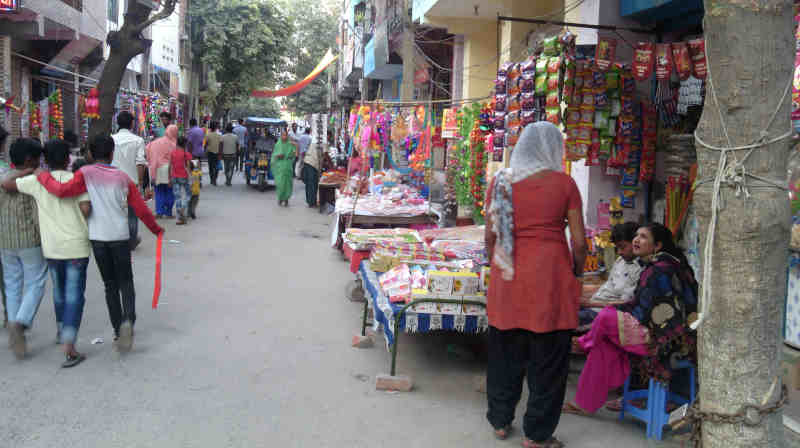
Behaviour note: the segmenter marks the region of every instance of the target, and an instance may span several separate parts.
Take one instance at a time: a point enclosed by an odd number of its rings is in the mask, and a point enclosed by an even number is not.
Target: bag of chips
[[[548,56],[557,56],[560,51],[560,45],[558,40],[558,36],[554,36],[552,37],[544,39],[543,44],[544,49],[543,53]]]
[[[542,95],[546,94],[548,85],[548,76],[546,72],[537,75],[535,83],[535,93]]]
[[[669,80],[673,68],[670,44],[656,44],[656,51],[655,55],[656,67],[655,65],[656,77],[659,80]]]
[[[528,75],[534,75],[531,77],[535,77],[536,71],[537,58],[535,56],[531,56],[519,65],[523,76]]]
[[[522,126],[518,126],[514,127],[508,128],[505,138],[506,139],[505,144],[508,147],[513,147],[517,142],[522,131]]]
[[[534,93],[523,93],[521,96],[521,102],[522,110],[532,110],[536,109],[536,99]]]
[[[605,110],[597,110],[594,115],[594,128],[600,130],[598,129],[603,129],[604,131],[608,128],[609,116],[609,111]],[[598,143],[599,145],[599,140]]]
[[[506,113],[504,112],[495,111],[494,116],[494,129],[498,130],[502,130],[505,129],[505,121]]]
[[[508,98],[506,94],[495,95],[495,111],[498,112],[505,112],[507,109],[507,102]]]
[[[509,128],[519,127],[521,123],[520,117],[521,113],[520,111],[511,111],[506,114],[505,121],[505,129],[511,129]]]
[[[594,116],[595,110],[594,106],[584,105],[580,109],[580,123],[591,126],[594,124]]]
[[[550,58],[544,57],[539,57],[536,62],[536,73],[537,75],[546,74],[547,72],[547,67],[549,59]]]
[[[560,72],[561,64],[561,59],[558,55],[548,58],[547,69],[548,74],[557,74]]]
[[[608,94],[606,90],[598,87],[595,91],[595,107],[599,109],[607,108],[609,104]]]
[[[523,128],[529,124],[533,123],[537,121],[536,118],[537,113],[535,111],[531,110],[523,110],[521,114],[521,125]]]
[[[649,79],[652,73],[654,64],[654,44],[650,42],[639,42],[636,46],[634,53],[633,68],[634,76],[637,81],[645,81]]]
[[[536,83],[535,83],[536,77],[534,73],[523,73],[523,74],[520,80],[520,89],[521,93],[530,93],[535,92]]]
[[[685,81],[690,77],[692,71],[691,66],[691,61],[687,45],[683,42],[676,42],[671,44],[672,55],[675,68],[680,80]]]
[[[555,125],[560,125],[560,107],[547,107],[546,110],[546,121],[547,121]]]
[[[498,70],[497,74],[498,78],[501,77],[507,77],[509,72],[513,66],[515,64],[511,62],[507,62],[502,64],[501,64]]]
[[[706,79],[707,75],[707,67],[705,51],[705,42],[703,38],[695,39],[688,42],[689,51],[691,56],[693,74],[695,78],[702,79]]]
[[[574,85],[564,85],[562,93],[562,97],[564,102],[569,105],[573,104],[574,89]]]
[[[493,146],[496,148],[503,148],[505,145],[505,130],[500,129],[496,129],[492,132],[494,132]]]
[[[556,89],[555,91],[551,91],[547,93],[546,100],[546,107],[558,107],[560,104],[558,91]]]
[[[596,46],[595,65],[600,71],[606,71],[615,61],[617,41],[616,39],[605,37],[598,37],[598,41]]]
[[[521,96],[522,95],[519,94],[515,95],[509,95],[507,110],[509,112],[522,110],[521,109]]]

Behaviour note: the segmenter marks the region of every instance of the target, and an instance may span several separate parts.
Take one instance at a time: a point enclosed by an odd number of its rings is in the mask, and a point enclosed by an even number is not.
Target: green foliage
[[[459,110],[458,117],[459,134],[461,137],[457,144],[457,172],[454,178],[457,204],[461,206],[473,205],[473,197],[471,193],[470,180],[471,168],[470,163],[472,155],[472,151],[470,147],[470,133],[475,123],[479,119],[480,111],[480,103],[474,103],[470,105],[466,105]]]
[[[234,104],[230,111],[230,117],[237,119],[243,117],[248,117],[252,116],[278,118],[280,117],[280,106],[274,98],[254,98],[250,97],[235,104]]]
[[[283,85],[287,86],[303,80],[317,65],[329,48],[336,48],[336,38],[338,31],[338,18],[340,14],[341,1],[301,0],[275,0],[288,15],[293,31],[288,43],[289,48],[284,59],[283,74],[280,80]],[[326,108],[327,74],[322,73],[302,91],[286,98],[287,107],[297,115],[321,112]]]
[[[219,85],[214,103],[215,110],[220,111],[246,99],[252,89],[275,83],[283,63],[283,58],[289,49],[288,41],[293,31],[291,22],[273,2],[261,0],[193,0],[189,12],[192,19],[192,40],[194,55],[212,70]]]

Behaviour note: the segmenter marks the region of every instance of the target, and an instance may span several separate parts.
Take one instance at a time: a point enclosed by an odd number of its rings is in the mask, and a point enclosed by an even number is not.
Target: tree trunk
[[[107,37],[107,42],[110,47],[110,53],[98,83],[99,97],[99,112],[100,118],[92,121],[89,131],[89,139],[99,134],[111,132],[117,94],[128,63],[137,55],[145,52],[153,42],[142,37],[142,31],[153,22],[168,17],[174,11],[177,0],[164,0],[162,9],[150,18],[151,10],[137,2],[133,2],[128,6],[123,25],[118,31],[110,32]]]
[[[713,247],[712,276],[702,279],[704,286],[714,286],[710,310],[699,330],[699,371],[701,410],[707,412],[734,413],[747,404],[762,405],[776,403],[781,392],[780,365],[782,341],[781,335],[790,224],[790,208],[786,192],[748,177],[749,199],[744,193],[737,197],[734,186],[723,184]],[[785,0],[766,0],[751,2],[705,0],[705,34],[709,71],[718,102],[718,108],[711,86],[707,86],[705,106],[697,134],[704,142],[719,147],[749,145],[758,139],[778,107],[777,116],[767,131],[768,141],[789,131],[790,98],[781,99],[791,78],[794,48],[791,1]],[[766,416],[760,425],[753,427],[702,422],[702,440],[704,448],[783,447],[784,441],[781,411]],[[744,165],[749,173],[784,183],[790,143],[785,139],[755,150]],[[701,228],[701,242],[704,246],[711,217],[712,181],[699,186],[694,198]],[[701,180],[716,175],[720,152],[709,150],[697,143]],[[744,158],[745,150],[728,154],[729,165]],[[724,119],[730,141],[726,138],[720,116]]]

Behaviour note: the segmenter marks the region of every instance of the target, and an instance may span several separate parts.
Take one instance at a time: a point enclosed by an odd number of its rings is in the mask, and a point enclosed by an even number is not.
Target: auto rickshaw
[[[287,123],[282,119],[259,117],[247,117],[245,121],[245,126],[248,130],[249,144],[245,154],[245,174],[247,185],[252,185],[264,192],[268,186],[274,186],[275,184],[270,165],[271,155],[275,144],[278,140],[283,129],[287,128]]]

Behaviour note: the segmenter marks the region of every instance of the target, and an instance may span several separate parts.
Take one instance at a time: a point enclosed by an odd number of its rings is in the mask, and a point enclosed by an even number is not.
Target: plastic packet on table
[[[412,289],[427,289],[427,280],[426,276],[425,271],[421,266],[416,265],[411,268],[411,285]]]
[[[407,264],[403,264],[391,269],[381,276],[379,280],[382,290],[391,302],[404,302],[410,299],[411,295],[411,276],[409,268]]]

